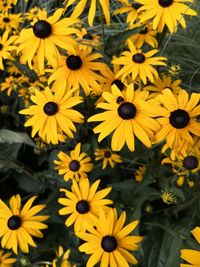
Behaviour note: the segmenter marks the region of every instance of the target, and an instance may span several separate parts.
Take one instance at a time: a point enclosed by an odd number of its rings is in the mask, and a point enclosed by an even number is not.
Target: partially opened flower
[[[91,162],[91,157],[90,157],[84,152],[81,153],[81,143],[78,143],[75,148],[75,149],[70,152],[70,155],[67,155],[67,154],[63,152],[59,152],[58,155],[59,160],[55,160],[54,162],[57,166],[54,168],[59,171],[57,172],[61,175],[65,174],[64,175],[64,179],[66,182],[70,179],[78,181],[81,177],[86,178],[87,178],[87,173],[88,173],[93,169],[93,165]]]
[[[159,51],[156,49],[148,51],[150,52],[145,53],[140,49],[136,49],[132,41],[128,40],[128,46],[130,51],[124,51],[119,58],[114,58],[111,63],[118,65],[122,65],[121,69],[119,71],[116,75],[116,78],[121,78],[123,82],[126,77],[130,74],[131,74],[132,78],[133,81],[137,79],[139,77],[145,85],[147,83],[147,79],[148,79],[153,83],[156,78],[158,78],[158,73],[156,69],[152,66],[166,66],[166,63],[164,61],[168,60],[164,57],[152,57]]]
[[[200,251],[198,250],[186,249],[182,249],[181,252],[181,258],[189,264],[180,264],[180,267],[200,267]],[[194,237],[198,243],[199,245],[200,243],[200,227],[195,227],[191,232]]]
[[[77,111],[72,108],[83,101],[81,97],[77,96],[73,96],[73,90],[66,93],[65,90],[61,89],[53,93],[47,86],[44,91],[40,91],[35,88],[35,95],[31,95],[31,101],[35,103],[35,105],[31,105],[29,108],[19,111],[20,114],[33,116],[27,120],[24,127],[32,126],[32,137],[34,137],[37,133],[42,139],[48,143],[57,144],[59,140],[59,134],[65,133],[68,137],[73,138],[74,134],[72,133],[77,131],[76,130],[74,123],[83,123],[83,115]]]
[[[74,224],[75,233],[81,231],[85,231],[84,221],[92,223],[94,218],[98,216],[99,210],[101,208],[109,209],[106,205],[112,204],[112,200],[106,199],[104,198],[108,195],[112,188],[110,187],[97,191],[99,186],[100,180],[95,181],[92,185],[87,178],[81,178],[78,184],[74,179],[70,190],[62,189],[60,191],[65,193],[65,197],[59,198],[58,202],[64,206],[63,208],[59,210],[59,215],[69,215],[65,222],[66,226],[68,227]]]
[[[9,207],[0,199],[0,229],[1,245],[3,248],[12,249],[17,255],[18,251],[18,247],[20,247],[21,251],[25,253],[29,253],[29,246],[35,247],[37,246],[33,240],[32,236],[39,238],[43,237],[41,230],[47,228],[47,225],[42,222],[47,220],[49,216],[41,215],[37,214],[44,209],[47,205],[38,205],[32,206],[36,196],[31,197],[22,208],[21,205],[21,198],[19,194],[11,197],[9,203]]]
[[[130,151],[134,151],[135,147],[135,140],[134,136],[136,136],[143,144],[149,148],[151,147],[151,142],[154,138],[154,133],[160,129],[160,125],[151,116],[151,110],[147,111],[142,105],[147,101],[148,95],[148,91],[142,91],[138,90],[134,91],[132,83],[127,88],[127,89],[121,92],[116,85],[112,85],[112,93],[104,92],[102,96],[106,101],[106,103],[100,103],[96,106],[106,111],[94,115],[87,120],[90,122],[97,122],[102,121],[99,125],[94,128],[94,133],[99,133],[98,141],[101,142],[105,137],[109,135],[113,132],[112,138],[111,147],[113,151],[117,151],[121,150],[126,143]]]
[[[132,264],[136,264],[138,263],[137,259],[128,251],[133,251],[139,249],[138,243],[142,241],[143,237],[139,236],[135,236],[129,235],[136,227],[138,225],[139,221],[136,220],[124,226],[126,218],[126,213],[124,210],[118,219],[116,209],[110,208],[108,212],[106,212],[99,208],[99,218],[94,220],[94,225],[89,222],[85,222],[85,226],[88,232],[85,233],[77,232],[76,235],[86,242],[79,247],[80,251],[91,255],[87,262],[86,267],[94,267],[99,261],[101,266],[106,267],[114,267],[118,266],[129,267],[129,263]]]
[[[60,55],[59,51],[57,47],[60,47],[66,49],[71,49],[76,42],[72,38],[70,35],[75,33],[78,31],[73,27],[75,23],[79,22],[79,20],[74,18],[64,18],[60,20],[60,18],[64,10],[60,8],[56,10],[52,16],[47,17],[47,12],[44,10],[39,10],[37,17],[35,17],[32,23],[32,27],[27,29],[22,29],[19,37],[16,42],[19,44],[18,52],[21,52],[21,63],[28,63],[28,65],[32,70],[33,66],[33,60],[35,56],[36,58],[37,64],[40,72],[43,73],[44,71],[44,64],[46,59],[48,63],[55,68],[57,67]]]
[[[184,18],[184,15],[196,16],[198,12],[196,12],[189,7],[189,6],[185,4],[185,2],[192,3],[195,1],[191,0],[136,0],[139,4],[144,5],[138,10],[140,11],[144,11],[140,18],[142,23],[143,22],[152,19],[153,19],[153,29],[158,31],[161,32],[163,31],[165,25],[166,25],[171,33],[176,32],[178,27],[179,22],[183,28],[186,28],[186,22]]]
[[[96,8],[98,5],[98,4],[104,15],[106,20],[106,22],[109,26],[110,22],[110,6],[109,4],[110,0],[92,0],[90,4],[89,5],[88,22],[90,26],[93,26],[93,22],[95,17],[96,11],[97,13]],[[71,16],[72,18],[76,18],[80,16],[84,11],[87,12],[86,9],[87,6],[89,1],[87,0],[65,0],[66,8],[67,8],[74,4],[73,12],[72,12]]]

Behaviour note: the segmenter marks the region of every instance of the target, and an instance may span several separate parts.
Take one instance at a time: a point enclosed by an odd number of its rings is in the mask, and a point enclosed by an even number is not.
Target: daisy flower
[[[151,107],[151,112],[155,112],[153,113],[160,117],[157,119],[161,126],[161,128],[156,134],[156,143],[166,139],[167,145],[171,148],[175,149],[181,146],[181,144],[186,143],[192,145],[194,141],[193,135],[200,136],[200,123],[196,120],[200,114],[200,107],[199,102],[200,98],[200,94],[196,93],[192,93],[190,99],[188,93],[184,90],[180,90],[178,95],[174,95],[170,89],[165,89],[155,98],[159,102],[161,106],[156,105]]]
[[[9,30],[8,30],[4,32],[2,36],[0,36],[0,69],[2,70],[4,69],[3,60],[3,59],[7,59],[11,58],[11,51],[16,50],[16,46],[13,45],[13,43],[17,37],[18,36],[11,36],[9,39]]]
[[[137,259],[127,250],[133,250],[133,251],[138,249],[138,243],[142,241],[144,237],[138,236],[133,236],[129,235],[136,227],[138,224],[137,220],[132,222],[125,226],[124,226],[126,218],[126,213],[124,210],[118,219],[116,209],[110,208],[108,213],[101,209],[99,211],[99,219],[94,219],[95,227],[89,222],[84,222],[87,232],[85,233],[77,232],[76,235],[86,242],[79,247],[80,251],[91,255],[87,262],[86,267],[94,267],[99,261],[101,266],[106,267],[110,266],[112,267],[117,266],[130,267],[129,263],[133,264],[137,264]]]
[[[200,251],[196,250],[188,249],[182,249],[181,252],[181,257],[184,261],[188,263],[189,264],[180,264],[180,267],[200,267]],[[194,237],[198,243],[199,245],[200,243],[200,227],[195,227],[191,232]]]
[[[89,26],[93,26],[93,22],[95,17],[96,11],[96,7],[99,3],[99,7],[102,11],[105,17],[106,22],[109,26],[110,22],[110,6],[109,4],[110,0],[91,0],[89,6],[88,20]],[[74,4],[73,13],[72,11],[71,17],[73,18],[77,18],[83,13],[87,6],[89,1],[87,0],[65,0],[66,9],[70,6]]]
[[[81,143],[78,143],[75,148],[75,149],[70,152],[70,155],[67,155],[67,154],[63,152],[59,152],[57,156],[58,156],[59,160],[55,160],[54,163],[59,166],[56,166],[55,169],[59,171],[57,172],[61,175],[65,174],[64,175],[64,179],[66,182],[70,179],[78,181],[81,177],[86,178],[87,178],[87,173],[91,172],[93,168],[93,164],[91,162],[91,157],[87,156],[88,155],[84,152],[80,153],[81,149]]]
[[[137,11],[143,11],[140,18],[140,22],[143,22],[148,20],[153,19],[153,28],[154,30],[158,30],[158,32],[162,32],[164,28],[165,24],[166,25],[171,33],[176,32],[178,24],[180,23],[183,28],[186,28],[186,22],[183,15],[197,16],[197,12],[196,12],[190,8],[189,7],[189,6],[184,3],[187,2],[192,3],[195,1],[191,0],[137,0],[138,3],[142,5],[142,7]]]
[[[0,14],[0,29],[3,30],[9,30],[10,33],[13,30],[18,30],[20,25],[20,24],[23,20],[21,16],[21,13],[17,14],[14,14],[8,13],[7,12],[5,13]]]
[[[95,72],[100,71],[108,67],[105,63],[95,61],[103,56],[99,53],[92,53],[89,47],[82,49],[78,46],[76,46],[75,51],[70,53],[66,56],[62,56],[60,59],[60,63],[58,68],[53,72],[49,79],[49,84],[54,81],[55,81],[53,85],[54,90],[61,90],[58,88],[66,88],[66,90],[70,90],[73,87],[79,90],[81,86],[87,97],[93,88],[100,88],[100,81],[102,80],[102,76]]]
[[[46,207],[46,205],[36,205],[31,207],[33,203],[36,198],[36,196],[31,197],[22,208],[21,205],[21,198],[19,194],[11,197],[9,203],[9,207],[0,199],[0,225],[1,225],[0,229],[1,245],[3,248],[12,249],[14,253],[18,253],[18,247],[20,247],[21,251],[25,253],[29,253],[29,245],[36,248],[36,245],[32,237],[33,236],[40,238],[44,237],[41,230],[47,228],[47,225],[42,222],[46,220],[50,217],[49,216],[39,215],[35,215]]]
[[[9,253],[4,252],[4,250],[0,250],[0,267],[13,267],[13,263],[17,262],[16,261],[16,258],[11,258],[12,253],[9,252]]]
[[[97,191],[100,181],[100,180],[95,181],[91,186],[88,178],[81,178],[78,184],[75,179],[72,181],[71,191],[64,189],[59,190],[65,193],[65,197],[58,199],[58,202],[64,206],[63,208],[59,210],[59,215],[69,215],[65,222],[66,226],[68,227],[74,224],[75,233],[80,231],[84,231],[85,229],[83,222],[87,221],[92,223],[93,219],[98,216],[99,209],[107,207],[108,204],[112,204],[112,200],[107,199],[103,198],[108,195],[112,188],[110,187]]]
[[[72,90],[66,93],[65,90],[59,90],[54,93],[50,90],[47,86],[44,91],[40,91],[35,88],[35,94],[30,97],[31,101],[36,104],[29,107],[29,108],[19,111],[20,114],[33,116],[27,120],[24,127],[32,126],[32,138],[38,133],[39,137],[40,137],[49,144],[50,143],[54,144],[58,144],[59,138],[59,133],[64,132],[68,137],[73,138],[73,131],[76,132],[74,122],[79,123],[83,123],[83,115],[77,111],[73,109],[74,106],[82,102],[82,98],[77,96],[73,96],[74,90]]]
[[[123,82],[126,77],[130,74],[131,74],[132,78],[133,81],[139,77],[145,85],[147,82],[147,78],[153,83],[155,78],[158,78],[158,73],[156,69],[152,66],[166,66],[166,63],[164,61],[168,60],[164,57],[152,57],[159,51],[156,49],[152,50],[146,53],[143,53],[141,49],[136,49],[132,41],[128,40],[128,46],[130,51],[124,51],[119,58],[114,58],[111,62],[115,65],[122,65],[122,67],[116,75],[116,78],[121,78]]]
[[[77,29],[73,28],[72,25],[80,21],[74,18],[65,18],[60,20],[60,18],[63,13],[63,9],[61,8],[57,9],[53,15],[48,17],[46,10],[39,10],[38,15],[34,19],[32,23],[30,28],[21,30],[19,38],[15,42],[18,43],[18,53],[21,52],[21,63],[25,64],[28,63],[29,68],[33,69],[32,61],[35,56],[40,73],[43,73],[44,69],[44,62],[46,58],[48,62],[52,67],[57,68],[60,54],[58,50],[57,46],[66,49],[72,49],[73,45],[75,45],[75,42],[70,35],[76,33]]]
[[[154,131],[158,131],[160,128],[159,124],[155,120],[151,118],[151,112],[145,109],[143,103],[147,102],[148,93],[138,90],[134,91],[131,83],[122,93],[114,84],[112,87],[112,93],[104,92],[102,96],[108,102],[104,103],[99,103],[97,107],[105,110],[104,112],[94,115],[88,119],[89,122],[93,122],[102,121],[98,126],[93,129],[94,133],[100,133],[98,140],[100,142],[107,136],[113,132],[111,146],[113,151],[117,151],[121,150],[125,143],[126,143],[130,151],[134,151],[135,145],[134,136],[136,135],[139,140],[146,146],[149,148],[151,147],[151,142],[154,138]]]
[[[105,169],[109,164],[111,168],[114,168],[116,164],[117,163],[121,163],[122,161],[121,157],[118,154],[114,153],[109,149],[96,149],[95,154],[94,152],[95,156],[95,160],[97,161],[100,160],[104,161],[102,163],[102,169]]]

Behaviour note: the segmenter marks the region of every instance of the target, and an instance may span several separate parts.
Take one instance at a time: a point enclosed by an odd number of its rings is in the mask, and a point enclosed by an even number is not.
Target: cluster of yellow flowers
[[[18,113],[26,116],[25,127],[32,127],[31,138],[38,138],[45,145],[57,145],[76,138],[80,124],[85,126],[92,125],[94,134],[98,134],[98,144],[110,136],[110,147],[95,148],[95,161],[101,160],[102,170],[108,167],[114,168],[116,164],[122,162],[122,157],[113,151],[120,151],[127,147],[130,152],[135,152],[135,139],[149,149],[155,145],[162,144],[163,164],[170,164],[175,175],[177,184],[181,186],[186,178],[191,188],[194,184],[188,176],[200,170],[200,93],[188,93],[182,86],[181,80],[167,73],[167,58],[159,54],[159,43],[156,36],[166,30],[176,34],[179,24],[186,29],[186,23],[183,15],[196,16],[196,12],[184,2],[193,4],[193,0],[139,0],[135,1],[117,0],[118,8],[112,12],[114,16],[126,14],[127,30],[139,30],[125,40],[125,50],[109,59],[104,52],[104,40],[92,28],[88,30],[81,18],[88,10],[88,24],[93,27],[95,16],[99,11],[103,23],[104,16],[107,25],[111,25],[110,0],[65,0],[62,7],[50,13],[42,6],[31,6],[24,14],[13,12],[18,1],[8,0],[0,0],[0,70],[6,70],[6,74],[0,86],[1,91],[7,90],[7,95],[16,94],[23,99],[24,107]],[[60,215],[68,215],[65,223],[66,227],[74,226],[74,234],[85,242],[78,247],[80,251],[90,255],[86,266],[91,267],[100,262],[100,266],[120,266],[127,267],[131,264],[137,264],[137,259],[129,251],[137,250],[144,237],[128,235],[138,226],[138,219],[125,226],[126,214],[124,210],[118,217],[117,210],[109,205],[113,205],[113,201],[105,198],[111,191],[111,187],[98,190],[100,180],[91,182],[88,177],[93,168],[92,158],[85,152],[81,152],[81,143],[77,142],[75,148],[68,153],[61,151],[57,154],[58,159],[54,161],[58,174],[62,176],[70,189],[59,189],[65,196],[58,199],[58,203],[64,206],[58,211]],[[36,247],[33,237],[43,238],[42,231],[48,227],[44,222],[50,217],[46,215],[37,215],[47,206],[42,204],[31,206],[37,197],[31,197],[21,208],[21,198],[19,194],[11,197],[8,206],[0,199],[0,235],[2,248],[11,249],[17,255],[19,247],[23,253],[29,253],[29,246]],[[200,266],[200,261],[195,259],[200,253],[182,249],[181,257],[193,265],[180,264],[183,266]],[[52,266],[56,266],[57,258],[62,257],[62,267],[70,267],[69,250],[65,251],[59,246],[56,259],[52,262]],[[87,114],[80,112],[79,107],[86,104],[88,99],[95,100],[94,108],[101,109],[97,114]],[[0,250],[0,266],[11,267],[16,260],[10,254]],[[142,164],[136,172],[135,177],[136,182],[141,182],[148,167]],[[168,204],[176,200],[174,196],[166,192],[160,197]],[[200,232],[198,227],[192,232],[196,239],[200,242]]]

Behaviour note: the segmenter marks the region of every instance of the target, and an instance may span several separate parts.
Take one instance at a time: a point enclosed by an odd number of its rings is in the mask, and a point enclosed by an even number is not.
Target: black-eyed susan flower
[[[167,145],[171,148],[175,149],[179,147],[184,143],[190,145],[194,143],[193,135],[200,136],[200,124],[197,120],[197,118],[200,114],[200,107],[199,102],[200,98],[200,94],[196,93],[192,93],[190,97],[185,90],[180,90],[178,95],[174,95],[170,89],[164,89],[156,98],[159,102],[161,106],[156,105],[151,107],[151,112],[155,112],[153,113],[160,117],[157,119],[161,126],[161,128],[156,134],[156,143],[166,139]]]
[[[112,85],[112,93],[104,92],[102,96],[106,101],[106,103],[99,103],[97,107],[105,110],[104,112],[94,115],[87,120],[90,122],[94,122],[103,121],[99,125],[94,128],[94,133],[100,133],[98,140],[100,142],[107,136],[113,132],[112,138],[111,147],[113,151],[117,151],[121,150],[125,143],[126,143],[130,151],[134,151],[135,147],[135,141],[134,136],[136,136],[143,144],[149,148],[151,147],[151,142],[154,138],[154,131],[158,131],[160,128],[159,124],[155,120],[151,118],[151,112],[144,109],[142,104],[145,103],[148,96],[148,92],[138,90],[134,91],[131,83],[127,88],[127,89],[121,92],[116,85]]]
[[[167,88],[171,89],[173,92],[174,93],[176,94],[182,89],[181,86],[180,87],[182,81],[180,79],[176,79],[174,80],[168,75],[162,75],[153,81],[155,82],[151,85],[146,86],[145,89],[155,93],[151,95],[155,96],[157,94],[163,92],[161,91]]]
[[[89,5],[88,22],[90,26],[93,26],[93,22],[95,17],[96,12],[96,8],[98,5],[99,3],[99,6],[103,13],[105,17],[106,22],[109,26],[110,22],[110,6],[109,4],[110,0],[92,0],[90,4]],[[72,18],[76,18],[80,16],[86,9],[86,7],[89,1],[87,0],[64,0],[66,7],[67,8],[72,5],[75,4],[73,11],[71,15]]]
[[[93,165],[91,162],[91,157],[90,157],[84,152],[81,153],[81,143],[78,143],[75,148],[75,149],[70,152],[70,155],[67,155],[67,154],[63,152],[59,152],[57,156],[58,156],[59,160],[55,160],[54,162],[57,166],[54,168],[59,171],[57,172],[61,175],[65,174],[64,175],[64,179],[66,182],[70,179],[78,181],[81,177],[86,178],[88,173],[93,169]]]
[[[112,200],[107,199],[103,198],[108,195],[112,188],[110,187],[97,191],[100,181],[100,180],[95,181],[91,186],[88,178],[81,178],[78,184],[74,179],[71,187],[71,191],[64,189],[59,190],[65,193],[65,197],[58,199],[58,202],[65,206],[59,210],[59,215],[69,215],[65,222],[66,226],[68,227],[74,224],[75,233],[81,231],[85,231],[84,221],[92,223],[94,218],[98,216],[99,209],[102,208],[108,209],[107,205],[112,204]]]
[[[21,13],[17,14],[14,14],[6,12],[7,13],[4,13],[0,14],[0,29],[3,30],[9,30],[10,33],[13,30],[19,30],[19,28],[20,24],[23,20],[21,16]]]
[[[21,53],[21,62],[25,64],[28,63],[28,65],[32,70],[33,66],[32,61],[36,55],[36,60],[40,73],[43,73],[44,69],[44,63],[46,58],[48,63],[55,68],[58,66],[59,58],[60,54],[57,47],[60,47],[66,49],[72,49],[73,45],[75,45],[75,42],[70,35],[75,33],[78,31],[72,26],[80,20],[73,18],[66,18],[59,20],[63,12],[63,8],[58,8],[52,16],[47,17],[47,12],[44,10],[39,10],[38,16],[34,18],[30,28],[21,30],[19,38],[16,41],[19,47],[17,51]]]
[[[9,30],[8,30],[4,32],[2,36],[0,36],[0,69],[3,70],[4,68],[3,59],[11,59],[11,52],[14,50],[16,50],[16,47],[13,43],[17,37],[15,36],[13,36],[9,37]]]
[[[156,48],[158,47],[158,43],[156,37],[157,31],[153,30],[152,27],[152,23],[147,23],[142,25],[139,23],[137,24],[135,24],[133,28],[132,26],[131,29],[134,28],[141,27],[141,28],[140,32],[133,35],[129,38],[134,44],[137,49],[139,49],[146,43],[150,45],[151,47]]]
[[[96,72],[101,70],[107,67],[105,63],[99,62],[94,60],[101,58],[103,56],[99,53],[92,53],[90,48],[88,47],[84,49],[80,49],[80,47],[76,46],[75,51],[70,53],[66,56],[62,56],[60,59],[60,63],[58,68],[53,72],[49,79],[49,83],[54,82],[53,86],[54,90],[61,90],[58,88],[66,88],[66,90],[70,90],[72,87],[77,89],[78,92],[81,86],[84,91],[87,97],[90,93],[93,88],[100,88],[100,82],[103,77]]]
[[[142,23],[143,22],[152,19],[153,19],[153,29],[158,31],[161,32],[163,31],[165,25],[166,25],[171,33],[176,32],[178,24],[180,23],[183,28],[186,28],[186,22],[184,18],[184,15],[196,16],[198,12],[196,12],[190,8],[189,7],[189,6],[185,4],[185,2],[192,3],[195,1],[191,0],[139,0],[135,0],[143,6],[137,11],[143,11],[143,12],[140,18]]]
[[[18,246],[22,252],[27,253],[29,252],[29,245],[36,248],[36,245],[32,237],[33,236],[40,238],[44,237],[41,230],[47,228],[47,225],[42,222],[47,220],[49,216],[41,215],[36,215],[46,207],[46,205],[39,205],[31,206],[36,198],[36,196],[31,197],[25,204],[22,208],[21,205],[21,198],[19,194],[11,197],[9,203],[9,207],[0,199],[0,223],[1,227],[0,228],[1,246],[4,248],[11,249],[17,254],[18,250]]]
[[[76,40],[79,44],[81,49],[84,49],[86,47],[90,47],[91,49],[93,48],[97,48],[99,47],[101,43],[100,42],[100,36],[94,33],[90,33],[86,28],[82,28],[77,34],[77,36]]]
[[[5,13],[9,11],[8,10],[12,8],[13,2],[12,0],[1,0],[0,3],[0,11],[1,13]]]
[[[105,169],[108,165],[112,168],[114,168],[116,164],[117,163],[121,163],[122,161],[121,157],[117,154],[112,152],[111,150],[107,148],[108,149],[96,149],[95,154],[94,152],[95,156],[95,160],[97,160],[95,161],[102,160],[102,169]]]
[[[132,41],[128,40],[128,46],[130,51],[126,51],[122,52],[120,57],[118,58],[114,58],[112,61],[113,64],[122,65],[121,69],[119,71],[116,75],[116,78],[121,78],[123,83],[124,78],[125,79],[130,73],[133,81],[139,77],[145,85],[147,82],[147,78],[153,83],[155,78],[158,78],[158,73],[156,69],[152,66],[166,66],[166,63],[164,61],[168,60],[164,57],[154,57],[154,55],[159,52],[158,51],[157,49],[151,50],[149,52],[145,53],[140,49],[136,49]]]
[[[29,10],[27,10],[29,11],[25,13],[25,18],[29,21],[35,20],[34,19],[36,16],[39,20],[39,16],[38,18],[40,8],[36,6],[34,7]]]
[[[136,220],[134,221],[125,226],[124,226],[126,218],[126,213],[124,210],[118,219],[116,209],[110,208],[108,212],[106,212],[101,209],[100,210],[98,219],[94,219],[95,227],[91,224],[89,222],[85,222],[85,226],[88,232],[84,233],[76,233],[76,235],[86,242],[80,246],[79,250],[88,254],[92,254],[87,262],[86,267],[91,267],[95,266],[99,262],[101,262],[100,266],[109,267],[107,266],[114,267],[118,266],[129,267],[129,263],[133,264],[137,264],[137,260],[129,251],[133,251],[138,249],[138,243],[142,241],[144,237],[138,236],[133,236],[129,235],[136,227],[140,221]]]
[[[181,259],[188,263],[186,264],[180,264],[180,267],[200,267],[200,251],[196,250],[188,249],[182,249],[181,252]],[[200,243],[200,227],[195,227],[191,232],[194,237],[198,243],[199,245]]]
[[[25,127],[32,126],[32,137],[34,137],[37,133],[42,139],[48,143],[57,144],[59,140],[59,134],[65,133],[68,137],[73,138],[73,132],[77,132],[74,123],[83,123],[83,116],[77,111],[72,108],[83,101],[81,97],[77,96],[73,96],[73,90],[66,93],[65,90],[59,90],[54,93],[47,86],[44,91],[35,90],[35,95],[31,95],[31,101],[36,104],[29,107],[29,108],[19,111],[20,114],[32,116],[25,122]]]
[[[0,250],[0,267],[11,267],[14,265],[12,264],[16,262],[16,258],[11,257],[12,253],[8,252],[7,253],[3,250]]]
[[[127,23],[131,26],[133,25],[138,18],[139,17],[139,13],[138,10],[141,6],[142,5],[136,2],[137,1],[121,0],[116,0],[119,2],[124,5],[121,7],[113,12],[114,15],[126,13],[128,13],[126,20]]]
[[[0,87],[1,91],[7,90],[7,95],[10,96],[12,91],[17,92],[19,89],[21,84],[20,82],[20,78],[14,77],[15,76],[10,76],[6,78],[5,77],[5,81],[1,83]]]

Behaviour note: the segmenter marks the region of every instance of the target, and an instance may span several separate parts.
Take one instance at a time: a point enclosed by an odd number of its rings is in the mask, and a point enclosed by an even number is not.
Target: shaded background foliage
[[[57,157],[59,151],[69,151],[74,148],[77,142],[82,142],[84,151],[92,157],[95,164],[93,171],[89,175],[90,182],[101,178],[100,188],[111,185],[113,189],[110,196],[119,212],[126,209],[128,216],[128,221],[140,219],[140,228],[135,232],[144,236],[144,240],[139,251],[135,253],[139,261],[138,267],[172,267],[180,265],[180,249],[185,248],[199,249],[190,234],[190,230],[196,226],[200,226],[200,186],[198,174],[194,178],[197,182],[195,188],[189,188],[187,184],[180,188],[173,181],[174,175],[169,167],[161,165],[162,156],[160,152],[162,146],[158,145],[148,150],[141,143],[136,143],[136,151],[132,153],[124,148],[120,153],[124,162],[113,169],[109,168],[102,170],[100,163],[94,161],[94,150],[99,147],[97,138],[92,131],[92,125],[85,124],[78,127],[78,131],[73,140],[69,140],[65,143],[54,146],[49,145],[40,151],[30,137],[30,129],[23,129],[24,118],[17,113],[23,107],[23,103],[14,92],[9,98],[4,91],[0,95],[0,197],[5,200],[9,198],[14,194],[20,193],[24,200],[36,194],[40,197],[36,200],[47,204],[47,209],[50,216],[48,223],[49,228],[44,231],[45,236],[42,240],[38,240],[38,249],[32,249],[29,255],[17,255],[28,265],[37,267],[37,262],[46,259],[50,262],[55,256],[54,249],[61,245],[71,250],[70,260],[80,266],[85,266],[87,256],[77,251],[80,241],[74,234],[72,227],[66,228],[64,224],[65,218],[58,216],[59,205],[56,201],[60,195],[59,190],[62,187],[70,188],[70,183],[66,184],[61,176],[56,173],[53,162]],[[160,41],[162,54],[167,57],[169,64],[180,64],[181,68],[180,77],[182,81],[182,86],[189,91],[199,92],[200,66],[200,26],[200,15],[188,22],[188,26],[186,30],[179,29],[178,33],[172,35],[166,34]],[[124,22],[123,16],[113,16],[113,23],[109,28],[105,26],[105,45],[103,51],[105,61],[109,63],[112,55],[120,53],[124,48],[123,42],[132,32],[128,31],[124,32],[127,26]],[[52,12],[58,7],[62,5],[62,1],[31,1],[27,3],[18,0],[17,11],[25,13],[28,9],[36,4]],[[85,102],[80,105],[80,111],[86,118],[93,114],[95,99],[85,98]],[[164,204],[161,197],[161,190],[171,190],[177,198],[177,202],[171,205]],[[134,179],[135,172],[142,164],[147,166],[143,181],[138,184]],[[24,65],[17,66],[31,78],[36,75]],[[101,23],[97,23],[92,30],[100,34],[102,33]],[[101,143],[101,147],[108,147],[111,140],[107,139]],[[6,76],[6,72],[1,72],[0,81],[2,82]],[[200,4],[196,2],[196,9],[200,12]],[[115,1],[111,1],[113,10],[116,6]],[[96,22],[100,20],[97,13]]]

